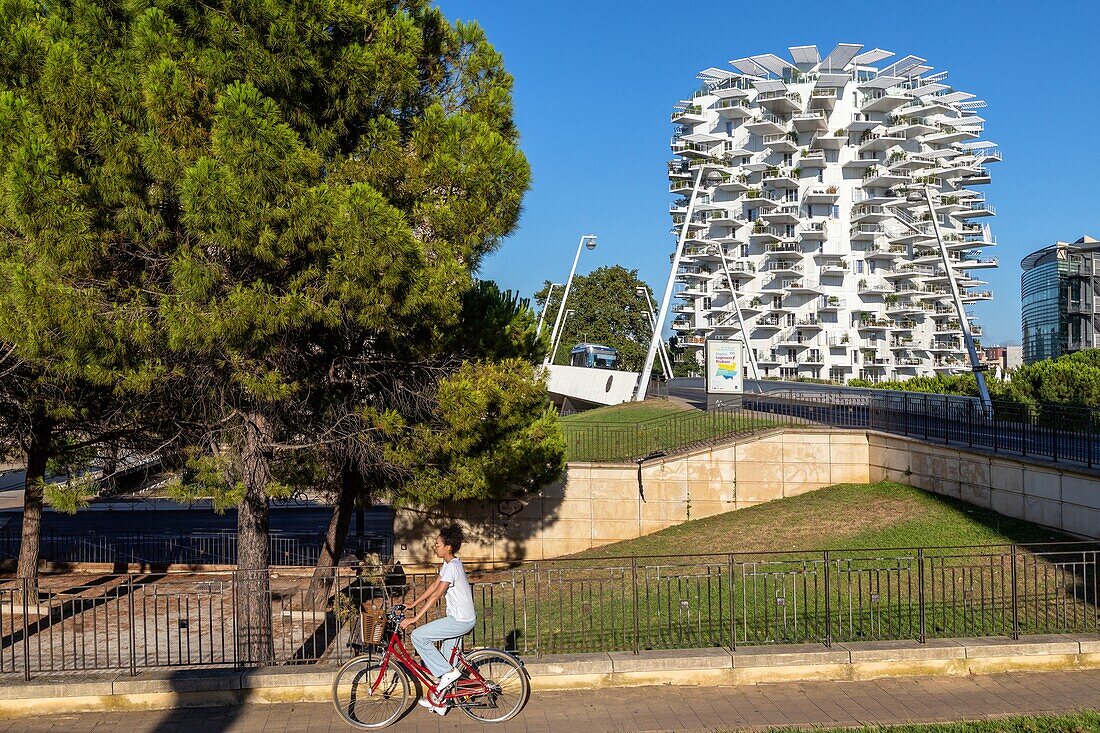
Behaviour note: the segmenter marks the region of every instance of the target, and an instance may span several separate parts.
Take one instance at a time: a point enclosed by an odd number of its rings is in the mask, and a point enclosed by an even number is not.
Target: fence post
[[[929,435],[929,421],[928,396],[926,394],[922,396],[922,421],[924,425],[924,438],[927,442]]]
[[[730,600],[729,599],[730,647],[731,651],[736,649],[736,627],[735,614],[736,606],[734,577],[734,558],[733,554],[728,554],[728,585]]]
[[[1088,410],[1086,414],[1086,441],[1087,463],[1088,467],[1092,468],[1092,443],[1093,439],[1092,432],[1092,420],[1094,416],[1094,410]]]
[[[232,602],[231,606],[232,618],[232,633],[233,659],[234,667],[240,667],[239,652],[238,625],[238,591],[237,587],[239,570],[233,570],[231,573],[231,596]]]
[[[974,404],[972,400],[968,400],[967,404],[968,406],[968,446],[973,448],[974,414]]]
[[[830,550],[823,550],[824,576],[825,610],[825,646],[831,649],[832,641],[831,596],[830,569]]]
[[[926,643],[926,611],[925,588],[925,572],[924,549],[919,547],[917,551],[918,567],[918,603],[919,625],[919,642],[923,644]]]
[[[1058,459],[1058,445],[1059,437],[1058,420],[1052,420],[1051,423],[1052,445],[1052,460],[1057,461]]]
[[[22,618],[23,649],[24,667],[24,679],[28,682],[31,678],[30,656],[29,645],[29,608],[28,595],[31,581],[37,584],[37,578],[31,579],[23,578],[21,583],[22,587],[22,607],[23,611]]]
[[[998,428],[998,420],[994,409],[990,414],[991,427],[992,431],[992,447],[994,452],[999,451]]]
[[[631,572],[633,595],[632,611],[633,631],[633,653],[638,655],[640,646],[639,635],[638,601],[639,597],[637,582],[637,557],[631,557]]]
[[[541,604],[540,585],[540,572],[539,562],[535,560],[534,567],[535,582],[534,587],[535,600],[534,607],[535,643],[535,651],[536,659],[540,658],[542,650],[540,630],[540,623],[539,608]]]
[[[1014,641],[1019,639],[1019,610],[1017,564],[1017,546],[1012,543],[1011,548],[1011,614],[1012,628],[1011,637]]]
[[[136,644],[134,590],[133,575],[129,573],[127,581],[127,589],[129,620],[129,663],[131,676],[136,676]]]

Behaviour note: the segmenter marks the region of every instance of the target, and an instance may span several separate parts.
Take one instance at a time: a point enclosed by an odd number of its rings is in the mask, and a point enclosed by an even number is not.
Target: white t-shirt
[[[440,579],[449,584],[445,597],[447,615],[459,621],[468,622],[476,620],[476,613],[474,607],[471,588],[461,560],[455,556],[451,561],[443,563],[440,573]]]

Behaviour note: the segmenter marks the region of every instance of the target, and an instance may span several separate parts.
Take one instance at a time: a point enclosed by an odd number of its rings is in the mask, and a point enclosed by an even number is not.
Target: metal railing
[[[706,411],[690,410],[635,423],[564,423],[568,461],[631,461],[653,454],[672,454],[735,437],[772,429],[820,426],[874,430],[1016,456],[1074,462],[1091,469],[1100,459],[1100,409],[1057,405],[1033,405],[995,400],[991,415],[975,397],[882,391],[843,393],[809,390],[802,392],[745,393],[740,404],[719,404]]]
[[[137,530],[115,531],[89,530],[84,532],[43,529],[40,541],[40,557],[43,561],[64,564],[80,563],[166,565],[235,565],[237,561],[237,533],[233,531],[147,531]],[[276,532],[270,534],[269,555],[274,566],[298,566],[316,564],[325,541],[324,532]],[[392,554],[392,537],[380,534],[350,534],[347,541],[349,549],[360,552],[373,552],[385,556]],[[20,526],[0,528],[0,560],[18,558],[21,535]]]
[[[1053,545],[769,552],[547,561],[492,567],[470,573],[478,620],[467,642],[473,646],[495,646],[529,656],[556,653],[743,646],[782,643],[833,643],[872,640],[926,640],[938,638],[1096,632],[1100,627],[1097,599],[1097,551],[1095,544],[1071,543]],[[173,667],[338,664],[356,652],[358,604],[406,588],[418,596],[435,578],[435,574],[406,576],[388,590],[376,576],[336,567],[332,584],[310,583],[309,568],[300,573],[248,571],[178,575],[103,575],[74,586],[72,576],[47,577],[36,583],[10,580],[0,586],[0,672],[31,674],[72,670],[138,670]]]
[[[768,414],[835,427],[868,429],[1010,455],[1073,462],[1092,469],[1100,458],[1100,411],[1092,408],[1051,404],[1034,405],[1007,401],[993,401],[991,412],[984,409],[979,399],[963,396],[885,391],[857,394],[838,394],[825,392],[773,393],[766,395],[745,395],[742,408],[757,415]]]

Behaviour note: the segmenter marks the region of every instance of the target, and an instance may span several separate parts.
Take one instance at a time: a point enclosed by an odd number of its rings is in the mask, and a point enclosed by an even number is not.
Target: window
[[[793,154],[789,153],[785,153],[783,156],[783,164],[787,166],[793,165]]]
[[[840,215],[840,209],[839,205],[832,205],[830,214],[832,219],[838,219]]]
[[[864,260],[855,260],[856,272],[858,274],[864,274]]]

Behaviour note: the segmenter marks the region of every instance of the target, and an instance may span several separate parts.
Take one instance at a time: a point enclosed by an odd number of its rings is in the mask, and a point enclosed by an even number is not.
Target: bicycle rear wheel
[[[497,723],[509,720],[519,713],[527,703],[530,693],[530,684],[527,674],[518,659],[508,653],[493,649],[482,649],[465,656],[467,666],[476,670],[489,687],[488,692],[473,695],[456,701],[456,705],[470,718],[487,723]],[[467,674],[463,677],[468,679],[471,675]],[[457,689],[462,687],[461,679]]]
[[[350,725],[363,729],[377,729],[385,727],[396,721],[406,709],[410,693],[410,681],[407,674],[401,666],[391,662],[383,674],[378,660],[367,657],[357,657],[344,664],[338,672],[332,686],[333,703],[343,719]]]

